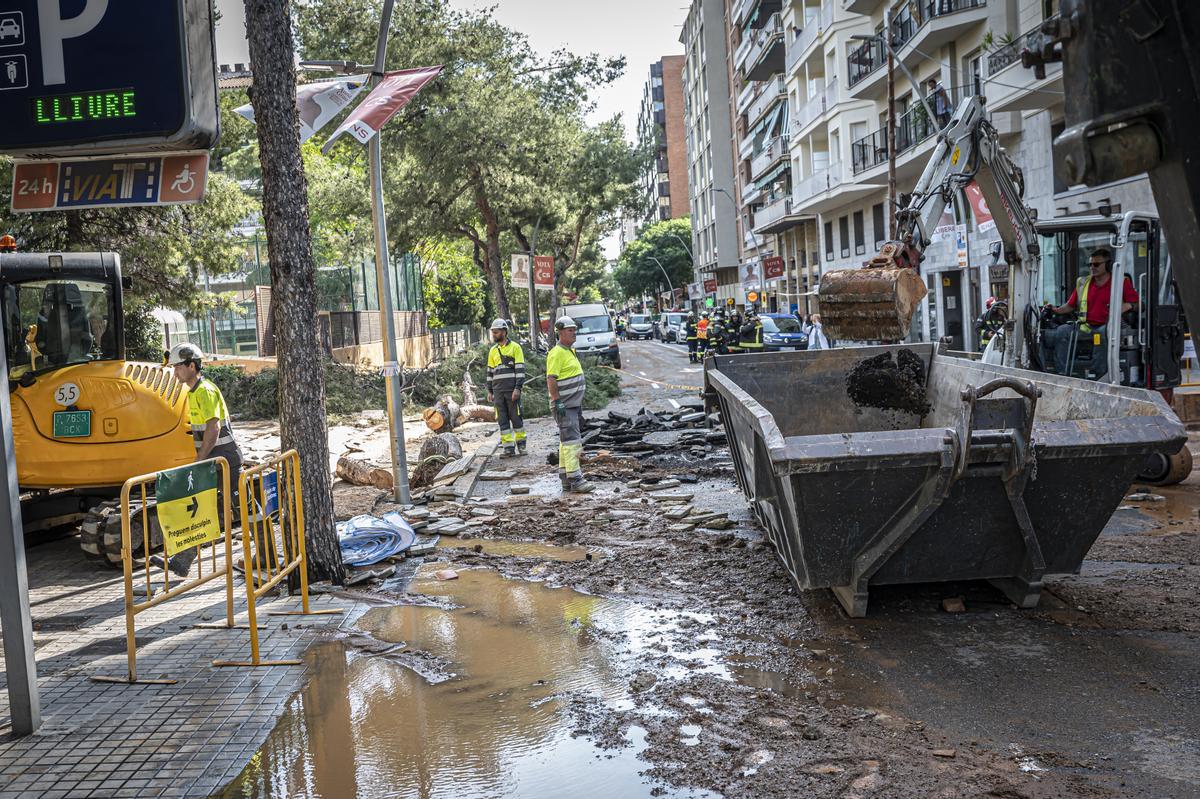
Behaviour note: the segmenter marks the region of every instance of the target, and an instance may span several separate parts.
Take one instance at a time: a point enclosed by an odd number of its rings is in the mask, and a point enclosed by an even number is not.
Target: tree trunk
[[[496,213],[489,202],[484,189],[482,177],[477,171],[473,177],[476,206],[484,222],[485,232],[485,270],[496,304],[497,317],[505,319],[512,319],[510,311],[500,253],[500,224]]]
[[[393,489],[393,479],[390,469],[378,467],[365,460],[344,455],[338,458],[336,466],[336,476],[352,485],[369,486],[389,491]]]
[[[315,271],[310,232],[306,179],[301,158],[296,97],[295,49],[289,0],[245,0],[246,24],[255,79],[251,95],[257,125],[262,176],[262,201],[272,282],[274,328],[276,333],[282,447],[300,452],[306,544],[310,575],[317,579],[328,579],[339,585],[344,582],[344,569],[334,524],[323,372],[324,357],[318,340]]]

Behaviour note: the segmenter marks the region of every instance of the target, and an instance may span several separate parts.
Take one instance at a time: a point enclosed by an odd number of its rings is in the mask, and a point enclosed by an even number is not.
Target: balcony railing
[[[798,205],[823,192],[835,188],[841,184],[842,167],[839,161],[826,167],[816,170],[812,175],[795,184],[793,195],[794,205]]]
[[[908,43],[916,37],[921,28],[934,19],[966,10],[986,7],[986,0],[924,0],[918,3],[911,3],[891,20],[891,43],[893,50],[898,52]],[[871,74],[886,62],[886,54],[881,41],[875,40],[859,47],[848,56],[849,74],[849,85],[853,86]]]
[[[800,32],[788,45],[786,68],[789,74],[794,71],[803,54],[815,41],[822,31],[826,30],[833,24],[834,8],[832,0],[828,0],[821,8],[805,21],[804,25]]]
[[[754,178],[758,176],[777,160],[785,155],[787,144],[782,137],[775,137],[764,144],[763,148],[754,157],[751,163],[751,177]]]
[[[768,81],[763,84],[763,90],[750,106],[747,112],[748,121],[752,124],[758,119],[777,101],[786,97],[786,83],[783,76],[779,76]]]
[[[735,64],[744,65],[748,68],[758,62],[766,50],[772,43],[774,39],[782,36],[783,29],[780,14],[777,12],[771,16],[767,24],[761,29],[753,32],[747,37],[750,43],[749,49],[745,51],[744,58],[741,57],[742,47],[738,49],[739,56],[735,59]]]
[[[792,213],[793,200],[791,196],[783,196],[772,201],[758,210],[754,215],[754,227],[758,229],[778,221]]]
[[[754,144],[754,135],[751,134],[742,139],[739,148],[739,160],[745,160],[751,158],[753,154]]]
[[[1020,60],[1021,54],[1028,46],[1030,36],[1040,30],[1040,23],[1038,28],[1025,32],[1015,39],[1004,43],[988,56],[987,63],[989,77],[1013,63]]]
[[[748,82],[738,94],[736,106],[738,113],[743,113],[756,95],[758,88],[756,82]]]
[[[809,99],[807,103],[799,108],[797,112],[792,118],[791,133],[795,135],[825,113],[831,107],[837,103],[839,94],[836,76],[834,76],[821,92]]]
[[[936,133],[939,128],[935,122],[930,120],[923,107],[919,105],[909,110],[898,119],[896,125],[896,152],[897,156],[910,149]],[[875,132],[852,143],[852,157],[853,171],[855,175],[886,162],[888,157],[887,129],[885,125]]]

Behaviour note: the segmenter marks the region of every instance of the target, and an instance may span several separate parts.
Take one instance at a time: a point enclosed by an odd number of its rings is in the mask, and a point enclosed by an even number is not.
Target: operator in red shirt
[[[1068,356],[1072,341],[1078,335],[1099,336],[1099,345],[1094,345],[1089,372],[1096,379],[1102,378],[1108,371],[1106,327],[1110,318],[1111,293],[1112,251],[1101,246],[1092,252],[1089,259],[1089,275],[1078,279],[1076,289],[1064,305],[1052,309],[1055,314],[1079,313],[1077,323],[1061,325],[1049,334],[1054,348],[1056,369],[1059,374],[1069,374]],[[1121,314],[1137,306],[1139,298],[1131,279],[1126,275],[1122,289]]]

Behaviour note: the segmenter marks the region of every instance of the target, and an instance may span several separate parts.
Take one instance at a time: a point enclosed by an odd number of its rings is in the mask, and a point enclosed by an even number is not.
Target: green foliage
[[[621,255],[615,274],[616,281],[626,296],[639,296],[643,294],[652,294],[667,288],[663,273],[664,268],[673,287],[677,289],[691,282],[693,275],[692,262],[684,245],[691,241],[690,218],[682,218],[658,222],[643,230],[637,239],[629,244]]]
[[[142,304],[135,304],[124,307],[124,326],[126,359],[161,364],[164,350],[164,336],[162,326],[152,314],[150,308]]]
[[[425,305],[431,327],[484,324],[486,285],[462,240],[431,239],[423,243],[418,251],[422,265]]]
[[[276,369],[267,369],[252,375],[235,366],[206,366],[203,373],[221,389],[232,415],[246,419],[278,419],[278,374]],[[386,408],[386,390],[384,379],[377,370],[368,370],[328,361],[325,365],[326,410],[331,415],[351,415],[367,410],[381,410]]]

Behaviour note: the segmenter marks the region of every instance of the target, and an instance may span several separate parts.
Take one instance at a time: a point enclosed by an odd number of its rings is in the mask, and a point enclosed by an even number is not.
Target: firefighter
[[[691,311],[688,315],[685,325],[685,334],[688,347],[689,360],[692,364],[698,362],[699,358],[697,353],[698,341],[698,328],[695,313]]]
[[[740,326],[738,333],[739,345],[744,352],[764,352],[763,333],[763,326],[756,307],[749,310],[744,324]]]

